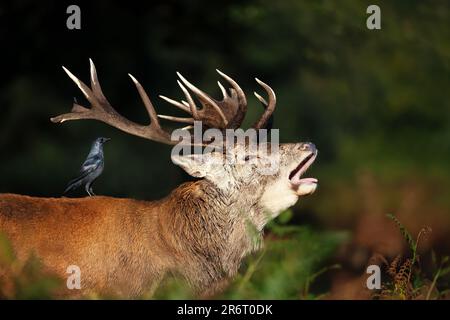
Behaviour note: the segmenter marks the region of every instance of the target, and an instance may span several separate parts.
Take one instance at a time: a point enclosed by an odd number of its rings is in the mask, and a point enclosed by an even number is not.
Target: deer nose
[[[300,150],[303,151],[307,151],[316,152],[316,150],[317,150],[315,145],[314,144],[310,142],[305,142],[307,143],[302,143],[300,146]]]

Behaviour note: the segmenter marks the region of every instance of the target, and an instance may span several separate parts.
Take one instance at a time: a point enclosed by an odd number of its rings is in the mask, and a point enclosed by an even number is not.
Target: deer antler
[[[180,118],[163,115],[159,115],[160,118],[183,123],[192,123],[196,120],[201,120],[206,128],[216,128],[220,129],[233,128],[238,128],[242,122],[246,112],[247,104],[246,98],[244,92],[235,81],[221,71],[217,71],[232,87],[230,96],[220,82],[218,82],[219,87],[223,95],[223,99],[220,101],[214,99],[191,83],[178,72],[177,74],[181,81],[177,81],[180,87],[184,93],[187,101],[178,102],[165,96],[159,96],[164,100],[186,112],[191,114],[192,118]],[[186,87],[194,93],[202,105],[202,109],[198,109],[192,97]]]
[[[91,89],[89,87],[70,72],[67,68],[63,67],[64,70],[79,88],[90,103],[90,108],[86,108],[74,102],[72,112],[51,118],[51,121],[55,123],[63,123],[64,121],[90,119],[101,121],[130,134],[144,138],[167,144],[175,144],[179,141],[172,141],[169,133],[161,128],[156,112],[147,94],[139,82],[130,74],[129,75],[136,87],[149,115],[151,122],[149,125],[140,125],[129,120],[120,115],[110,104],[104,95],[98,81],[96,69],[92,60],[90,58],[90,67]]]
[[[90,58],[90,71],[91,87],[89,87],[63,66],[64,70],[79,88],[90,103],[89,109],[80,105],[75,101],[71,112],[51,118],[51,122],[58,123],[73,120],[91,119],[101,121],[132,135],[159,142],[172,145],[179,143],[170,139],[171,135],[161,127],[158,118],[189,124],[185,129],[190,129],[195,121],[202,121],[205,128],[232,129],[239,128],[244,120],[247,109],[247,100],[243,91],[235,81],[225,74],[218,70],[217,71],[231,86],[229,93],[219,81],[218,85],[223,95],[222,101],[217,101],[185,79],[180,73],[176,73],[181,81],[177,81],[187,100],[179,102],[164,96],[159,97],[191,115],[191,117],[176,117],[157,114],[149,98],[141,84],[130,73],[129,75],[134,83],[145,106],[151,121],[149,125],[141,125],[124,118],[113,108],[104,95],[98,80],[96,69],[92,60]],[[265,112],[253,127],[257,130],[271,125],[272,116],[276,103],[276,97],[274,91],[265,83],[257,79],[255,80],[265,89],[269,97],[268,102],[255,92],[255,96],[265,105]],[[198,109],[188,89],[193,92],[202,105],[202,109]]]
[[[184,101],[179,102],[164,96],[159,97],[186,112],[191,114],[192,118],[182,118],[163,115],[157,115],[161,118],[177,122],[186,123],[192,123],[196,120],[202,120],[206,127],[222,129],[235,129],[240,127],[245,117],[247,109],[247,101],[244,92],[234,80],[219,70],[215,70],[233,87],[230,90],[231,96],[218,80],[218,85],[223,95],[222,101],[217,101],[185,79],[179,72],[177,74],[181,80],[196,96],[200,101],[203,107],[202,109],[198,110],[193,99],[188,91],[179,80],[178,83],[185,95],[188,102]],[[254,124],[253,128],[259,129],[271,127],[273,120],[273,114],[276,104],[276,96],[272,88],[260,80],[256,78],[254,79],[267,91],[269,98],[269,103],[255,92],[255,95],[265,108],[264,112],[260,119]]]

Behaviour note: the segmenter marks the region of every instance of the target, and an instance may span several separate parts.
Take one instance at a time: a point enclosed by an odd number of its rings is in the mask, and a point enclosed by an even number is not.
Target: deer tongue
[[[299,196],[308,195],[314,193],[317,187],[318,180],[315,178],[304,178],[300,179],[299,177],[293,177],[291,180],[291,184],[292,184],[294,189]]]

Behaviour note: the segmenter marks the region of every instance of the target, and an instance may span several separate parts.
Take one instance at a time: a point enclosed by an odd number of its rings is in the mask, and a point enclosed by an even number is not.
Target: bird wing
[[[101,156],[97,155],[90,157],[86,159],[81,168],[80,172],[80,176],[72,180],[68,183],[69,186],[80,181],[99,168],[102,162],[102,160]]]
[[[74,179],[69,182],[69,186],[70,185],[78,181],[80,181],[86,177],[91,173],[95,171],[100,165],[102,163],[99,161],[95,161],[97,162],[93,162],[86,165],[83,164],[81,171],[81,175]]]
[[[98,169],[101,164],[101,159],[100,162],[97,158],[97,160],[89,161],[85,161],[85,162],[82,167],[80,176],[70,181],[69,182],[66,189],[65,188],[64,194],[65,194],[70,191],[79,187],[83,183],[83,179],[84,179],[90,174],[96,170]]]
[[[98,155],[94,155],[86,159],[81,168],[81,173],[89,172],[87,173],[89,173],[97,169],[100,165],[102,161],[102,157]]]

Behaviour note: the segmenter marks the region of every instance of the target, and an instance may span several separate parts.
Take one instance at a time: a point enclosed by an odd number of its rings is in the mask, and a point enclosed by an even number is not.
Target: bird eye
[[[250,160],[250,156],[246,156],[244,159],[244,161],[249,161]]]

